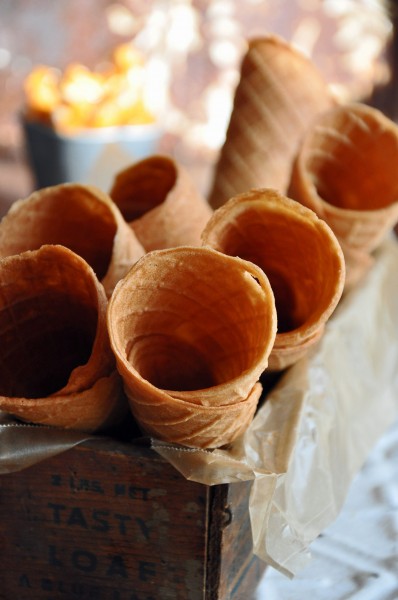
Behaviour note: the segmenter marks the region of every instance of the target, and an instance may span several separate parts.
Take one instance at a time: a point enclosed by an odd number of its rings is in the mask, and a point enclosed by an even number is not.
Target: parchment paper
[[[67,450],[89,438],[89,435],[84,436],[81,432],[77,432],[69,430],[64,430],[53,427],[38,426],[18,422],[5,413],[0,411],[0,474],[3,474],[20,471],[33,465],[45,459]]]
[[[375,265],[362,284],[343,299],[328,325],[324,336],[316,349],[309,356],[287,371],[268,395],[244,437],[227,449],[210,451],[175,447],[152,439],[152,448],[176,467],[187,479],[210,485],[248,480],[252,481],[249,506],[255,554],[288,576],[293,576],[310,558],[309,545],[338,515],[352,481],[376,441],[398,416],[398,243],[394,237],[385,242],[378,254]],[[0,415],[0,473],[18,471],[87,439],[79,433],[44,427],[18,424],[5,415]]]

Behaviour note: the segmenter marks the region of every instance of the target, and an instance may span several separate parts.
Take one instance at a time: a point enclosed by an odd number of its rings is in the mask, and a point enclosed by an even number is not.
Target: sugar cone
[[[335,236],[327,224],[317,217],[315,213],[272,189],[254,189],[231,199],[222,207],[216,210],[203,233],[203,244],[218,251],[250,261],[260,267],[268,278],[274,293],[278,320],[278,330],[269,361],[269,370],[281,370],[291,365],[308,352],[309,348],[321,337],[325,324],[335,308],[342,294],[345,270],[343,254]]]
[[[226,137],[215,169],[213,185],[209,197],[209,203],[214,208],[221,206],[230,198],[251,188],[272,187],[284,192],[289,182],[292,164],[302,135],[315,116],[334,105],[335,101],[329,88],[313,64],[300,52],[279,37],[272,35],[252,40],[242,62],[239,83],[235,93],[234,102]]]
[[[212,212],[211,208],[197,190],[187,171],[173,159],[160,155],[154,155],[133,164],[117,174],[110,191],[110,195],[133,230],[146,251],[169,248],[184,245],[200,245],[200,235]]]
[[[397,175],[398,153],[398,126],[376,109],[359,103],[351,103],[333,108],[317,118],[304,137],[295,162],[289,189],[289,195],[313,210],[331,226],[345,251],[347,267],[347,282],[358,279],[358,271],[364,273],[372,263],[370,255],[377,247],[398,221],[398,180]]]
[[[121,380],[115,368],[115,360],[110,347],[106,324],[107,297],[90,266],[80,257],[63,246],[44,245],[39,250],[29,251],[2,259],[0,265],[0,409],[24,421],[86,431],[100,430],[116,423],[126,414],[127,403],[121,390]]]
[[[230,442],[242,432],[242,427],[252,419],[261,390],[255,386],[266,367],[276,332],[276,315],[273,295],[267,279],[261,269],[250,263],[224,255],[209,248],[183,246],[167,250],[153,251],[140,260],[116,287],[108,307],[108,327],[111,342],[133,414],[143,430],[165,441],[204,447],[221,446]]]
[[[41,189],[33,193],[27,198],[15,202],[0,223],[0,257],[36,249],[45,244],[57,244],[67,247],[85,259],[92,267],[104,286],[109,297],[117,281],[123,277],[129,269],[145,252],[132,231],[124,220],[117,207],[107,195],[94,187],[81,184],[67,183]]]

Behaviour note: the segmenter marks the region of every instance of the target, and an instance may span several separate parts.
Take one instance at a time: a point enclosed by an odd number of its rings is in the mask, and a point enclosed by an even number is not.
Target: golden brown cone
[[[246,399],[231,405],[204,406],[190,403],[170,396],[166,405],[162,403],[158,406],[152,403],[148,406],[143,400],[130,396],[132,411],[136,419],[147,433],[157,439],[187,446],[203,448],[215,448],[227,445],[243,434],[253,419],[262,391],[261,383],[256,383]]]
[[[266,367],[276,332],[276,314],[273,294],[268,281],[261,269],[241,259],[229,257],[209,248],[183,246],[165,250],[153,251],[142,258],[116,287],[108,306],[108,327],[111,342],[133,414],[143,430],[165,441],[204,447],[220,446],[228,443],[242,432],[242,423],[247,423],[253,416],[259,393],[252,390]]]
[[[210,205],[216,209],[233,196],[253,188],[270,187],[285,192],[289,183],[292,164],[302,135],[315,116],[333,106],[336,102],[327,84],[313,64],[300,52],[278,36],[270,35],[250,41],[241,66],[240,80],[235,93],[234,102],[226,137],[215,169],[213,183],[209,198]]]
[[[162,155],[154,155],[133,164],[117,174],[110,191],[110,196],[119,208],[124,218],[130,225],[141,243],[147,251],[185,245],[199,246],[201,233],[213,211],[204,198],[200,195],[187,171],[173,159]]]
[[[347,282],[358,280],[358,273],[364,273],[373,262],[369,254],[373,252],[398,221],[398,179],[397,175],[398,153],[398,126],[378,110],[360,103],[350,103],[335,108],[319,116],[308,130],[303,139],[295,161],[288,195],[314,211],[329,224],[338,238],[346,255],[347,273]]]
[[[57,244],[67,247],[82,257],[89,263],[104,286],[106,292],[109,297],[116,283],[125,275],[128,270],[145,252],[132,231],[123,218],[119,210],[107,194],[94,187],[81,184],[67,183],[41,189],[14,203],[0,223],[0,258],[30,250],[38,249],[42,244]]]
[[[371,253],[345,245],[344,241],[339,240],[344,256],[346,269],[346,276],[344,289],[344,293],[356,287],[362,280],[375,263],[375,258]]]
[[[238,256],[257,265],[264,271],[270,282],[274,293],[278,320],[278,330],[269,361],[269,370],[281,370],[291,365],[308,352],[309,348],[320,338],[326,322],[337,305],[343,291],[345,270],[343,254],[338,241],[328,225],[313,212],[275,190],[268,189],[254,189],[230,199],[224,206],[216,210],[203,233],[203,244],[232,256]]]
[[[115,368],[115,359],[110,347],[106,323],[107,299],[103,288],[91,268],[82,258],[63,246],[45,245],[39,249],[4,258],[0,262],[0,409],[26,421],[91,432],[118,423],[128,410],[127,402],[122,392],[121,380]]]

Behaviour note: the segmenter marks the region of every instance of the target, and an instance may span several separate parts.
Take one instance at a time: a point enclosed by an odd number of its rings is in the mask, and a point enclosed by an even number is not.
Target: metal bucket
[[[98,187],[108,187],[108,181],[112,178],[113,172],[104,173],[104,161],[114,171],[125,167],[128,163],[132,163],[156,152],[161,135],[161,128],[155,124],[131,126],[98,128],[94,130],[87,130],[76,135],[66,135],[58,133],[42,124],[22,119],[22,125],[24,133],[27,156],[31,166],[37,188],[41,188],[68,182],[90,183],[97,184],[95,174],[97,170]]]

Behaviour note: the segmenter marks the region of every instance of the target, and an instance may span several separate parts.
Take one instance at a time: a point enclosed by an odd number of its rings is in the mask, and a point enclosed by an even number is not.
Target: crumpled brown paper
[[[327,327],[324,337],[312,353],[287,371],[272,390],[244,436],[229,448],[211,451],[175,447],[152,439],[152,448],[176,467],[187,479],[210,485],[248,480],[252,481],[249,507],[252,527],[254,553],[286,575],[293,576],[310,559],[309,544],[338,516],[352,481],[376,441],[398,416],[398,242],[392,237],[379,249],[375,265],[362,284],[343,299]],[[87,438],[78,433],[34,426],[16,424],[5,416],[0,422],[0,473],[20,470],[51,455],[65,450]]]

